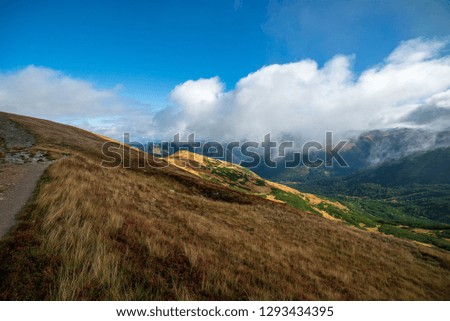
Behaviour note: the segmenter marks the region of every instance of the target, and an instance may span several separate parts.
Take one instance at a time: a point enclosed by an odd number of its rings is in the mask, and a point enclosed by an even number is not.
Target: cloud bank
[[[303,141],[313,139],[321,141],[327,131],[332,131],[344,138],[351,133],[375,129],[406,127],[441,130],[450,128],[450,56],[448,52],[448,40],[413,39],[402,43],[379,64],[370,68],[359,74],[355,74],[352,69],[353,60],[358,57],[337,55],[322,66],[311,60],[303,60],[287,64],[277,64],[265,66],[239,80],[234,89],[227,91],[219,77],[187,81],[175,87],[170,94],[172,105],[155,113],[150,107],[121,97],[119,89],[98,89],[91,83],[70,77],[52,69],[33,66],[14,72],[0,74],[0,110],[61,121],[119,139],[124,131],[131,133],[133,138],[166,139],[177,133],[185,135],[194,132],[197,138],[224,141],[252,139],[259,142],[268,131],[277,139],[289,138]]]
[[[448,122],[442,121],[442,117],[448,117],[450,110],[450,56],[441,54],[448,45],[448,41],[415,39],[402,43],[380,64],[364,71],[359,76],[352,73],[352,56],[336,56],[320,68],[314,60],[304,60],[287,64],[266,66],[240,80],[233,91],[225,91],[224,86],[217,77],[208,79],[190,80],[176,87],[170,95],[175,107],[164,110],[155,116],[154,123],[160,133],[195,132],[198,137],[221,140],[248,139],[259,140],[269,131],[276,138],[288,137],[304,140],[323,138],[325,131],[331,131],[343,135],[350,132],[397,127],[426,127],[436,129],[442,129],[450,126]]]

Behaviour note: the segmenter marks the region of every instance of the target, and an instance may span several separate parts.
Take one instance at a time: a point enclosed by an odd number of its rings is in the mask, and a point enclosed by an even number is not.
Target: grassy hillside
[[[4,114],[36,137],[37,143],[31,148],[44,152],[58,160],[48,168],[33,198],[22,212],[16,228],[0,242],[0,300],[42,299],[51,300],[165,300],[176,299],[213,300],[282,299],[311,300],[450,299],[450,254],[441,250],[417,245],[411,242],[355,229],[294,208],[218,184],[172,166],[158,169],[144,164],[144,154],[125,146],[125,151],[132,159],[130,168],[102,168],[100,148],[107,139],[78,129],[32,118]],[[289,193],[273,191],[281,198],[290,199]],[[230,179],[243,180],[227,172]],[[111,142],[112,147],[120,147],[119,143]]]
[[[246,168],[238,165],[204,156],[184,150],[182,150],[172,155],[165,158],[169,163],[183,170],[193,174],[201,178],[219,185],[248,194],[258,196],[273,201],[286,204],[310,214],[318,215],[330,219],[335,219],[326,210],[318,208],[320,204],[330,205],[339,208],[344,211],[349,211],[346,207],[339,203],[328,200],[309,193],[303,193],[295,189],[262,178]]]

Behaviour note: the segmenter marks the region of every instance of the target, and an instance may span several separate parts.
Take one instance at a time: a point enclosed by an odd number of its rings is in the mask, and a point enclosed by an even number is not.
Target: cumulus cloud
[[[109,110],[113,113],[120,111],[124,108],[115,91],[97,90],[89,82],[74,79],[54,70],[40,67],[30,66],[17,72],[0,75],[0,102],[2,109],[13,112],[15,111],[25,114],[48,116],[94,116],[105,115]]]
[[[218,99],[222,94],[225,86],[220,81],[218,77],[208,79],[200,79],[196,81],[190,80],[182,84],[175,87],[171,94],[172,101],[178,105],[182,105],[186,110],[188,112],[192,114],[199,114],[210,111]]]
[[[113,137],[120,138],[123,132],[133,130],[137,128],[148,128],[148,123],[152,121],[152,116],[141,103],[123,99],[119,94],[120,86],[107,90],[97,89],[89,82],[72,78],[58,71],[43,67],[30,66],[14,72],[0,74],[0,110],[8,112],[55,120],[75,125]],[[139,135],[146,134],[139,129]],[[144,121],[147,126],[142,126]]]
[[[450,56],[441,54],[449,42],[438,40],[413,39],[400,44],[382,63],[366,70],[359,75],[355,75],[352,71],[353,56],[336,56],[321,67],[313,60],[304,60],[287,64],[266,66],[243,78],[238,82],[234,90],[224,92],[224,86],[218,77],[209,79],[191,80],[177,86],[170,95],[175,106],[162,111],[155,116],[155,128],[159,133],[171,135],[179,131],[186,133],[195,132],[198,137],[221,140],[244,139],[253,139],[260,140],[268,131],[277,138],[290,137],[305,140],[323,138],[327,130],[343,135],[350,132],[384,128],[417,126],[427,118],[432,106],[447,106],[450,100],[448,93],[450,86]],[[449,126],[448,123],[427,121],[429,125]]]

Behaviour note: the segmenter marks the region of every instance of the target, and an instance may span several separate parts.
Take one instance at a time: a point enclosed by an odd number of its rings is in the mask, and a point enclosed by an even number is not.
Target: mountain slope
[[[410,155],[397,160],[386,162],[380,165],[371,167],[343,177],[332,177],[294,186],[304,191],[334,198],[346,205],[354,213],[360,212],[358,219],[352,222],[356,225],[362,223],[385,233],[434,245],[450,250],[450,148],[439,148],[434,150]]]
[[[261,197],[230,189],[159,161],[146,164],[146,154],[91,133],[71,127],[33,118],[1,113],[32,134],[37,142],[28,149],[45,153],[57,161],[49,166],[33,198],[20,215],[16,228],[0,242],[0,299],[122,300],[213,299],[235,300],[246,299],[298,300],[357,299],[450,299],[450,255],[446,252],[417,245],[411,242],[357,230]],[[101,145],[110,144],[109,156],[130,154],[130,167],[101,167]]]
[[[184,150],[179,151],[165,158],[171,164],[188,172],[219,185],[248,194],[262,197],[275,202],[284,203],[301,210],[307,213],[319,215],[332,220],[337,220],[327,212],[325,207],[321,209],[318,205],[334,207],[342,210],[348,212],[348,209],[340,203],[317,197],[316,195],[301,192],[293,188],[264,179],[246,168],[241,166]]]
[[[372,232],[381,232],[399,237],[410,239],[428,246],[433,245],[450,250],[450,243],[448,239],[450,228],[448,215],[450,189],[440,185],[426,187],[422,185],[408,188],[386,188],[370,182],[358,184],[358,180],[365,180],[364,173],[372,173],[368,170],[361,171],[361,178],[355,174],[342,178],[332,178],[317,182],[313,191],[322,195],[326,195],[334,200],[318,196],[314,194],[301,192],[293,188],[263,179],[246,168],[233,164],[183,150],[165,158],[170,163],[197,176],[220,185],[249,194],[256,195],[274,201],[284,203],[307,213],[319,215],[332,220],[338,220],[362,229]],[[391,164],[401,164],[396,170],[388,175],[383,175],[386,171],[382,170],[378,177],[388,180],[397,177],[409,176],[411,181],[418,181],[414,174],[424,178],[428,177],[423,169],[435,168],[438,173],[429,175],[427,182],[432,182],[436,178],[445,181],[447,176],[441,177],[447,153],[437,158],[435,154],[441,154],[440,149],[419,155],[412,155],[406,159],[426,159],[418,164],[412,160],[403,165],[404,159],[386,163],[386,168]],[[353,196],[352,198],[339,196],[341,194]],[[309,188],[301,184],[299,188]]]
[[[393,186],[406,186],[414,184],[450,184],[450,148],[441,148],[413,155],[394,161],[384,163],[379,166],[364,170],[349,176],[344,179],[348,184],[373,183],[388,187]]]

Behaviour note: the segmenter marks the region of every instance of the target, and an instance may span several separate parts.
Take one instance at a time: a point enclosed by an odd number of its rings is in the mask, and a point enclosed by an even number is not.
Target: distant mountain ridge
[[[351,184],[364,183],[372,183],[379,184],[383,186],[401,186],[417,184],[450,184],[450,148],[438,148],[434,150],[416,153],[399,159],[386,162],[377,166],[362,170],[343,179]]]
[[[342,157],[349,166],[347,167],[340,167],[335,162],[333,167],[327,167],[309,168],[305,166],[300,166],[293,168],[286,168],[283,166],[284,162],[284,158],[279,158],[277,168],[269,168],[263,165],[253,170],[261,176],[275,181],[304,182],[311,182],[326,178],[347,176],[365,169],[369,170],[386,162],[391,162],[399,160],[405,157],[420,155],[436,149],[440,149],[450,147],[450,131],[435,132],[418,129],[398,128],[399,129],[381,130],[375,130],[364,133],[355,138],[349,140],[340,153]],[[325,157],[322,151],[311,156],[312,158],[317,157]],[[285,156],[289,160],[290,155]]]

